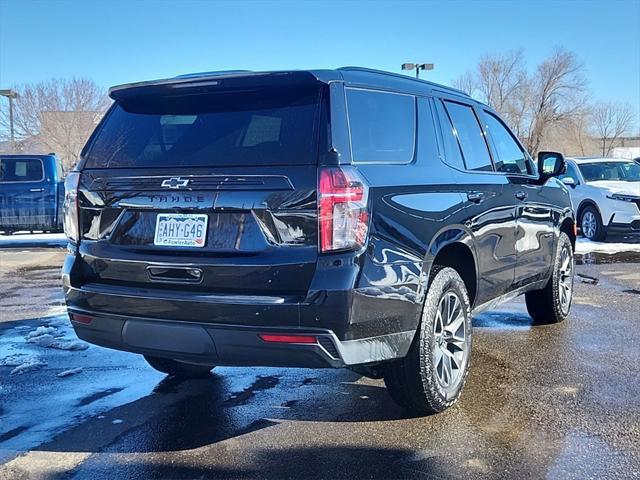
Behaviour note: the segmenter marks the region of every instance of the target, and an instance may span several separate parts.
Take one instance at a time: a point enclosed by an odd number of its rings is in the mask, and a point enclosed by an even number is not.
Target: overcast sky
[[[401,63],[415,61],[436,63],[436,69],[428,74],[428,79],[447,84],[476,64],[481,54],[523,47],[529,65],[534,66],[559,45],[576,52],[583,63],[594,99],[631,102],[640,118],[640,0],[565,1],[355,2],[314,2],[100,1],[28,1],[0,0],[0,88],[55,77],[87,76],[106,87],[116,84],[199,71],[238,69],[265,70],[295,68],[333,68],[348,64],[397,71]]]

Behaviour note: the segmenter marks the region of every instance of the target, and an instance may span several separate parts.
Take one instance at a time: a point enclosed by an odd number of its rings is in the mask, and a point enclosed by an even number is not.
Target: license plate
[[[154,245],[163,246],[204,247],[206,238],[208,216],[203,214],[158,214],[157,217],[154,241]]]

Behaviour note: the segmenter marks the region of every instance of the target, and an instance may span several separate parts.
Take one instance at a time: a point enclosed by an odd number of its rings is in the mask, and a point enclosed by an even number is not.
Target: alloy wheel
[[[573,256],[570,247],[565,245],[562,250],[560,256],[560,267],[558,279],[559,283],[560,304],[562,311],[566,313],[568,311],[571,301],[573,285]]]
[[[594,237],[596,233],[597,225],[597,221],[594,213],[590,211],[586,211],[583,216],[581,228],[584,236],[590,239]]]
[[[434,338],[435,342],[434,355],[434,362],[437,380],[444,389],[456,388],[464,375],[468,355],[469,345],[467,337],[464,307],[457,294],[451,290],[444,294],[440,300],[434,321]]]

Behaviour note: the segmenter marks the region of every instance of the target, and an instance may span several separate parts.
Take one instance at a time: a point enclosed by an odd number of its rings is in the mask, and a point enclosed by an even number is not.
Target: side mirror
[[[538,152],[538,171],[540,176],[540,180],[544,182],[549,178],[558,176],[564,174],[566,171],[566,162],[562,153],[548,151]]]
[[[577,183],[574,178],[570,177],[566,177],[561,180],[564,184],[573,188],[576,188],[577,184]]]

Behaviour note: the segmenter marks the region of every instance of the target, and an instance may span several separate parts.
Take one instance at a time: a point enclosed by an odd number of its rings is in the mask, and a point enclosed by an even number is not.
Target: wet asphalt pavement
[[[76,342],[63,310],[58,271],[64,251],[60,249],[34,250],[0,250],[0,478],[86,479],[103,478],[548,478],[640,478],[640,263],[640,253],[602,257],[586,255],[578,269],[572,318],[562,324],[533,326],[521,299],[475,318],[471,374],[460,402],[447,412],[429,417],[410,418],[392,402],[381,381],[367,379],[345,370],[294,370],[270,368],[217,368],[209,378],[179,382],[151,370],[140,356],[103,349]],[[601,263],[621,258],[621,263]]]

